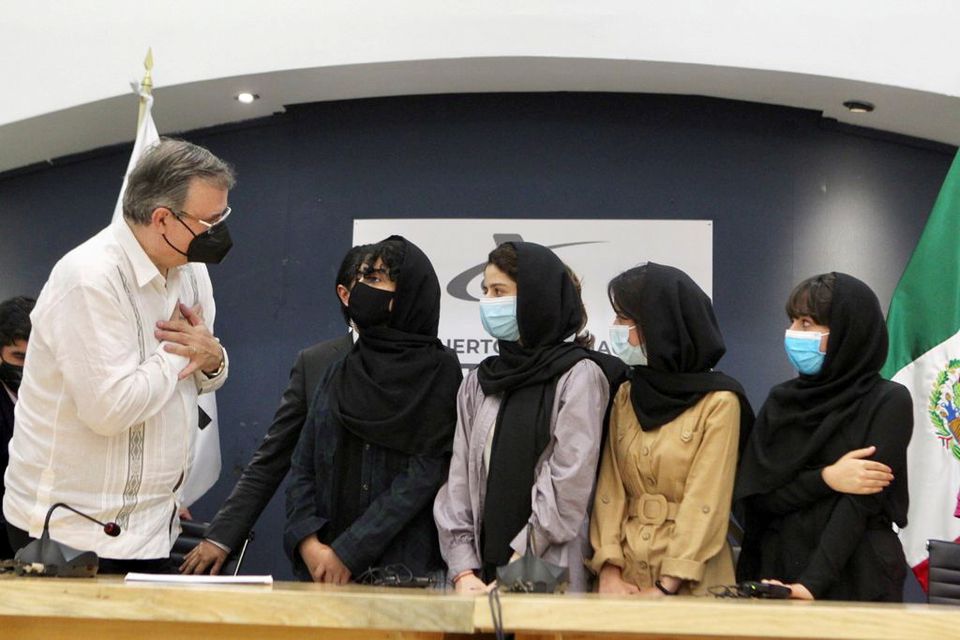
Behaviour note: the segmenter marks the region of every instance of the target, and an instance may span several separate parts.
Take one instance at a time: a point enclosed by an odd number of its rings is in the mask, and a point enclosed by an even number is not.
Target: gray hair
[[[160,206],[180,210],[184,204],[191,179],[198,178],[227,191],[235,185],[234,169],[207,149],[182,140],[163,138],[143,155],[130,175],[123,199],[123,214],[126,219],[136,224],[149,224],[154,210]]]

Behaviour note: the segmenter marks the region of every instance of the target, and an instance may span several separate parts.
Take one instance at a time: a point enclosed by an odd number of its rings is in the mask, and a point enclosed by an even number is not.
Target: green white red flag
[[[956,516],[960,486],[960,156],[959,152],[950,168],[918,244],[893,295],[887,319],[890,341],[889,355],[882,372],[884,376],[905,385],[910,391],[914,405],[914,431],[908,450],[908,478],[910,502],[908,525],[900,533],[907,560],[923,586],[927,590],[927,540],[954,540],[960,539],[960,520]]]

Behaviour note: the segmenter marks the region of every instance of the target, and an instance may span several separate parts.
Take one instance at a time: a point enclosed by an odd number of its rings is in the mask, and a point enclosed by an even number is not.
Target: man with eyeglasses
[[[106,537],[100,527],[62,508],[52,513],[49,536],[76,549],[95,551],[101,558],[100,573],[168,572],[170,550],[178,532],[179,492],[190,472],[191,448],[199,424],[198,394],[218,389],[227,378],[227,353],[211,332],[216,309],[208,274],[191,262],[219,263],[232,245],[226,224],[228,191],[235,184],[232,169],[208,150],[183,141],[163,139],[145,154],[128,178],[121,218],[61,258],[51,271],[31,317],[33,330],[16,409],[14,434],[10,444],[3,510],[14,550],[40,536],[48,509],[59,501],[98,520],[118,522],[122,533],[116,537]]]

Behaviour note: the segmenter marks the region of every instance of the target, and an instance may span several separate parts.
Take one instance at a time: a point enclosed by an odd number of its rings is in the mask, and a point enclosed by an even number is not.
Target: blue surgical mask
[[[829,334],[829,332],[824,333],[801,331],[786,330],[784,342],[787,355],[791,363],[802,375],[816,375],[821,371],[826,353],[820,352],[820,345],[822,337]]]
[[[610,346],[612,353],[623,360],[627,365],[634,366],[645,366],[648,362],[644,342],[637,346],[629,344],[629,333],[636,326],[615,325],[610,326]]]
[[[481,298],[480,303],[480,310],[481,320],[484,328],[491,336],[500,340],[513,342],[519,340],[520,334],[517,318],[517,296],[505,296],[496,298]]]

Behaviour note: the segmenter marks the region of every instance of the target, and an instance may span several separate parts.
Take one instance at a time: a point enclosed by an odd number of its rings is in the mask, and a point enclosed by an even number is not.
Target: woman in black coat
[[[741,462],[735,494],[745,518],[745,536],[738,566],[738,580],[768,579],[789,585],[793,598],[871,601],[901,601],[906,565],[903,550],[893,526],[906,527],[908,505],[906,451],[913,428],[912,400],[907,389],[878,375],[887,355],[888,338],[882,312],[875,294],[862,282],[844,273],[830,273],[811,278],[798,285],[788,300],[787,313],[792,323],[784,341],[788,356],[800,375],[773,388],[759,414]]]
[[[414,244],[396,235],[376,245],[347,301],[348,311],[359,332],[359,339],[344,359],[331,365],[318,388],[292,460],[291,476],[287,491],[287,514],[283,545],[299,580],[340,584],[359,579],[368,569],[391,567],[401,575],[426,578],[443,568],[432,513],[432,501],[446,478],[456,419],[456,393],[463,374],[455,354],[446,350],[437,338],[440,304],[440,285],[429,259]]]

